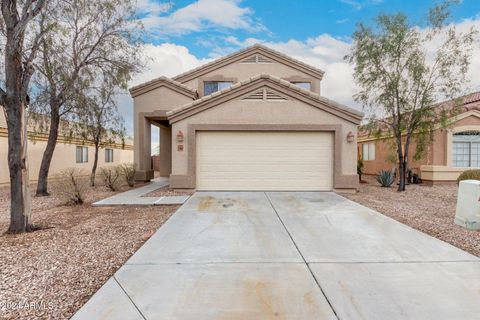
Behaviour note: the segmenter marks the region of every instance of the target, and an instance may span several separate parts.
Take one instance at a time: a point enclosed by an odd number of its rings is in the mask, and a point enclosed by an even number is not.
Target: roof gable
[[[192,98],[196,98],[197,94],[195,90],[178,82],[164,76],[160,77],[152,80],[133,87],[129,89],[130,93],[133,98],[148,92],[154,90],[163,86],[170,88],[172,90]]]
[[[293,58],[260,44],[256,44],[252,46],[223,57],[181,74],[173,77],[174,80],[180,82],[186,82],[212,71],[236,62],[245,63],[270,63],[277,62],[294,68],[321,80],[323,76],[324,72],[319,69]]]
[[[359,124],[362,119],[364,114],[361,112],[337,103],[308,90],[303,89],[289,82],[267,74],[262,74],[241,82],[236,83],[230,87],[213,93],[187,104],[167,112],[167,116],[171,123],[173,123],[232,99],[238,98],[244,100],[250,98],[258,100],[268,100],[285,101],[291,97],[295,99],[300,100],[314,107],[356,124]]]

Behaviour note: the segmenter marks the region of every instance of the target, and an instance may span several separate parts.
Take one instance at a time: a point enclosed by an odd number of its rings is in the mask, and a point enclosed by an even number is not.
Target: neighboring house
[[[452,125],[445,129],[438,128],[434,133],[434,142],[427,146],[425,154],[420,160],[414,161],[415,144],[413,143],[409,151],[409,167],[415,173],[419,174],[423,181],[430,183],[452,182],[456,180],[459,174],[465,170],[473,168],[480,168],[480,91],[460,98],[461,100],[460,113],[451,121]],[[364,163],[364,173],[370,175],[377,174],[381,169],[390,170],[397,166],[396,155],[391,138],[375,138],[360,130],[358,137],[358,152]],[[452,101],[446,101],[441,104],[452,104]]]
[[[356,189],[358,185],[356,170],[357,150],[355,140],[358,125],[363,117],[362,113],[320,96],[320,84],[324,73],[320,70],[261,45],[255,45],[172,78],[161,77],[130,89],[134,102],[134,159],[138,172],[136,179],[149,181],[153,176],[151,161],[151,124],[160,127],[160,175],[169,176],[171,187],[204,190],[315,190]]]
[[[52,177],[59,173],[64,169],[73,167],[85,170],[86,173],[90,172],[93,164],[94,154],[94,147],[93,143],[73,138],[66,138],[59,136],[50,167],[49,176]],[[32,182],[37,181],[39,169],[47,142],[48,135],[43,133],[37,133],[33,130],[29,130],[28,135],[28,147],[29,177]],[[126,141],[125,145],[118,143],[99,149],[99,155],[98,166],[116,165],[122,163],[133,163],[133,146],[131,141]],[[10,181],[8,165],[8,148],[7,127],[4,113],[0,106],[0,184],[6,184]]]

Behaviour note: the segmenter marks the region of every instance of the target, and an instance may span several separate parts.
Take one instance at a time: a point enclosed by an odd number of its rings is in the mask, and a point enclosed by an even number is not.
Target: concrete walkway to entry
[[[145,195],[156,190],[169,185],[169,179],[164,177],[160,177],[155,179],[154,179],[147,185],[114,195],[114,196],[98,201],[92,204],[94,206],[111,206],[122,205],[120,206],[129,205],[135,206],[144,205],[177,205],[182,204],[190,197],[186,195],[157,197],[146,197]]]
[[[478,319],[480,312],[480,260],[476,257],[333,193],[294,192],[196,192],[130,259],[89,301],[72,319],[78,320],[103,319],[268,319],[272,318],[285,319]]]

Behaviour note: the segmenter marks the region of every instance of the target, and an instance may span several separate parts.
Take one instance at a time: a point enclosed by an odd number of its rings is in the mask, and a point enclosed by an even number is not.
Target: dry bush
[[[53,187],[55,191],[60,197],[64,199],[66,203],[74,205],[79,205],[84,203],[85,199],[85,194],[88,188],[89,183],[88,178],[88,173],[82,170],[75,168],[69,168],[60,172],[54,182]]]
[[[470,169],[472,170],[467,170],[461,173],[457,179],[457,183],[464,180],[480,180],[480,170],[476,169]]]
[[[135,171],[136,173],[135,167],[133,163],[126,163],[118,166],[119,169],[121,173],[129,187],[134,187],[134,181]]]
[[[117,166],[111,166],[107,167],[101,167],[100,170],[100,174],[102,177],[104,181],[106,187],[107,187],[112,191],[116,191],[120,188],[121,184],[121,178],[122,174],[120,168]]]

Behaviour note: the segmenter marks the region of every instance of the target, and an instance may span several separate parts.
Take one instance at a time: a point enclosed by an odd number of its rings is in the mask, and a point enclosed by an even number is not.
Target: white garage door
[[[197,133],[196,176],[197,190],[283,190],[287,191],[302,190],[326,191],[332,189],[333,171],[333,134],[326,132],[252,132],[248,131],[232,132],[205,131]]]

